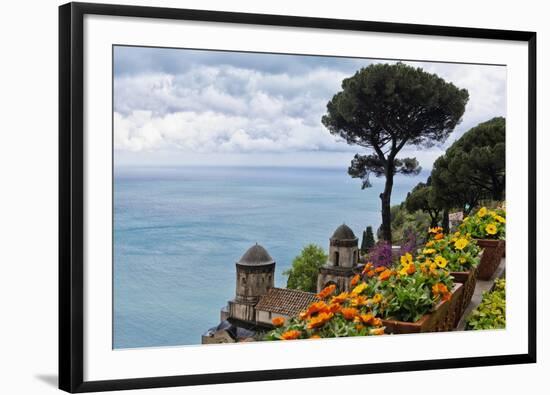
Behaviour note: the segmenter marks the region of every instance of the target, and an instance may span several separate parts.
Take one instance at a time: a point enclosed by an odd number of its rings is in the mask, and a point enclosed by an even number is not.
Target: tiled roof
[[[308,307],[310,303],[318,301],[316,294],[292,289],[275,288],[271,288],[266,294],[262,296],[256,306],[256,310],[268,311],[285,315],[292,317],[297,315]]]

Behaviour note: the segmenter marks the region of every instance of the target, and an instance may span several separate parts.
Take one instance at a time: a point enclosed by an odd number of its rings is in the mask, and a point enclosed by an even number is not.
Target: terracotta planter
[[[450,300],[445,302],[440,302],[436,307],[434,311],[421,317],[417,322],[408,322],[386,319],[381,320],[386,328],[384,332],[395,334],[452,331],[455,326],[456,316],[459,312],[461,308],[462,295],[464,287],[459,283],[455,283],[452,292],[452,296]]]
[[[467,272],[453,272],[449,273],[454,277],[454,282],[459,283],[463,285],[462,301],[460,303],[460,307],[456,316],[455,323],[455,327],[457,326],[461,318],[464,314],[467,308],[470,303],[474,293],[477,281],[477,274],[478,270],[477,267]]]
[[[504,253],[505,245],[504,240],[477,239],[477,244],[483,250],[480,263],[478,267],[478,274],[477,278],[481,280],[489,280],[499,265]]]

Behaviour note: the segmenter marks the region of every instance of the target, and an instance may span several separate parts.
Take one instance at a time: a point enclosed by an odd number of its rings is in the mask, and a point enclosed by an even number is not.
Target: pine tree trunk
[[[392,242],[391,217],[391,194],[393,186],[393,169],[386,169],[386,179],[384,191],[380,194],[382,210],[382,235],[385,240],[391,244]]]
[[[444,209],[443,214],[442,225],[444,233],[449,233],[450,226],[449,225],[449,211],[448,209]]]

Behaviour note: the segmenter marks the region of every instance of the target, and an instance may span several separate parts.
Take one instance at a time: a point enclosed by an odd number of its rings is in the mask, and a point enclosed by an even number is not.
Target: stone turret
[[[236,264],[236,292],[234,300],[230,301],[228,305],[229,309],[228,314],[230,318],[242,321],[255,321],[255,311],[254,307],[261,297],[274,287],[274,280],[275,262],[263,246],[256,244],[249,249],[245,253]]]
[[[349,282],[353,274],[358,262],[358,239],[350,228],[346,225],[342,223],[334,232],[329,241],[329,256],[327,264],[320,269],[317,284],[317,290],[319,291],[328,285],[335,284],[340,292],[349,290]]]
[[[274,286],[274,278],[275,262],[263,246],[256,244],[246,252],[236,264],[236,272],[237,276],[236,287],[236,300],[248,303],[256,303],[262,295],[266,294],[268,290]]]

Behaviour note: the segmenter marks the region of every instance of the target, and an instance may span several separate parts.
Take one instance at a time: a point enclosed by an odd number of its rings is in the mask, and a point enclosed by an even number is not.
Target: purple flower
[[[382,240],[375,244],[374,246],[370,251],[368,257],[369,261],[371,261],[375,267],[383,266],[388,267],[392,265],[392,248],[390,244],[386,241]]]

